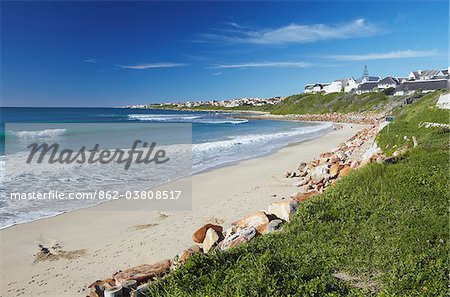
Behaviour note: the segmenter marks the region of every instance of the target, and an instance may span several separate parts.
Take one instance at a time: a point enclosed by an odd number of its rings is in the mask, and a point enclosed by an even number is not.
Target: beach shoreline
[[[270,155],[261,156],[205,171],[189,177],[192,181],[192,211],[159,211],[146,209],[135,202],[127,200],[113,201],[48,218],[16,225],[0,230],[2,257],[1,267],[2,273],[2,295],[23,295],[31,293],[36,296],[87,296],[86,286],[97,279],[110,275],[116,271],[144,263],[151,263],[164,259],[173,257],[192,244],[191,234],[201,225],[209,222],[226,225],[246,215],[265,208],[272,202],[277,201],[294,193],[296,188],[292,186],[292,180],[283,178],[283,171],[292,170],[301,162],[308,162],[322,152],[332,149],[368,125],[345,124],[339,123],[344,128],[331,131],[322,136],[287,146]],[[54,259],[38,259],[34,256],[38,251],[38,244],[47,247],[56,247],[64,252],[65,257]],[[136,203],[136,210],[128,210],[126,203]],[[165,187],[170,188],[172,183],[167,183]]]

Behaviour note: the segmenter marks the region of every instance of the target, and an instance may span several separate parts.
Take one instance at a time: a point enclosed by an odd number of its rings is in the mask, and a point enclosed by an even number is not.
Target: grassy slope
[[[327,94],[301,94],[289,96],[286,100],[276,105],[252,106],[242,106],[231,108],[227,108],[218,106],[206,105],[199,106],[191,109],[196,110],[244,110],[265,111],[280,115],[285,114],[322,114],[335,112],[340,113],[345,113],[365,111],[371,111],[376,112],[385,108],[389,104],[403,101],[403,97],[390,97],[381,92],[376,92],[358,95],[354,94],[335,93]]]
[[[437,97],[432,95],[403,109],[389,128],[382,131],[378,139],[381,145],[403,145],[403,138],[394,135],[414,135],[419,139],[420,146],[409,151],[407,155],[395,164],[373,164],[353,172],[324,193],[302,204],[291,223],[281,233],[264,236],[250,243],[223,253],[215,253],[195,256],[182,268],[151,285],[152,296],[344,296],[366,296],[371,294],[381,296],[448,296],[449,257],[448,198],[448,133],[436,128],[418,130],[417,123],[424,120],[448,123],[448,112],[431,109]],[[336,278],[332,275],[336,271],[361,278],[362,287]]]
[[[363,111],[377,111],[384,107],[389,102],[389,97],[381,92],[376,93],[368,93],[359,95],[353,94],[334,93],[322,95],[323,94],[302,94],[290,96],[283,102],[274,108],[271,112],[275,114],[320,114],[336,112],[339,113],[345,113]]]

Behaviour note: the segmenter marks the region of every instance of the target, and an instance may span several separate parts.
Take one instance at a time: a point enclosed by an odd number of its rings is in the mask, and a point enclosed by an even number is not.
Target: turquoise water
[[[5,149],[5,134],[8,139],[8,145],[20,145],[22,139],[34,139],[48,138],[58,141],[72,141],[81,143],[94,142],[103,136],[101,132],[89,127],[97,127],[94,123],[120,123],[130,136],[139,137],[139,127],[153,126],[147,123],[162,123],[163,129],[172,123],[190,123],[192,127],[192,139],[187,140],[192,143],[192,167],[191,174],[233,162],[271,153],[288,144],[319,136],[330,130],[332,126],[328,123],[307,123],[280,121],[258,120],[250,120],[235,118],[236,114],[229,114],[214,112],[200,112],[109,108],[1,108],[2,122],[1,134],[2,140],[1,145],[0,168],[2,176],[1,195],[0,199],[1,227],[50,216],[95,204],[91,201],[72,203],[67,202],[63,203],[43,204],[38,201],[24,201],[19,204],[6,202],[3,182],[5,175],[4,153]],[[81,177],[73,175],[69,177],[58,179],[63,173],[53,172],[39,175],[27,172],[26,174],[18,172],[13,175],[6,175],[6,179],[13,183],[27,183],[30,187],[43,188],[50,183],[57,188],[59,180],[67,186],[78,187],[77,181]],[[73,124],[65,128],[42,129],[40,125],[34,125],[21,131],[11,131],[5,130],[5,123],[78,123],[76,127],[84,127],[75,129]],[[103,183],[116,183],[115,177],[112,172],[105,172],[104,167],[98,166],[98,173],[96,167],[89,168],[89,174],[104,177]],[[146,179],[142,175],[136,177],[136,185],[139,179]],[[124,143],[125,148],[130,143]]]

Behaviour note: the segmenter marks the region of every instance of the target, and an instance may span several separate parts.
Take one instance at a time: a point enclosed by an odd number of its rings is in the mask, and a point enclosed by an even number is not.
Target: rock
[[[292,199],[297,202],[301,202],[305,201],[311,197],[319,193],[318,191],[314,190],[304,193],[302,193],[300,192],[295,195],[290,197]]]
[[[123,297],[122,290],[122,286],[117,286],[113,287],[105,289],[104,293],[104,297]]]
[[[363,167],[370,164],[372,161],[370,158],[366,158],[362,160],[361,159],[361,163],[360,166]]]
[[[193,255],[201,252],[200,246],[194,245],[189,248],[183,251],[179,256],[179,261],[181,264],[185,264]]]
[[[340,159],[338,157],[334,156],[330,158],[330,163],[335,164],[335,163],[339,163],[340,161]]]
[[[282,175],[286,178],[289,178],[291,176],[291,172],[287,171]]]
[[[139,286],[138,286],[135,292],[134,290],[130,295],[130,297],[141,297],[148,296],[149,292],[150,294],[150,289],[148,284],[143,284]]]
[[[409,148],[405,146],[395,151],[392,156],[395,157],[402,155],[406,153],[408,149]]]
[[[227,234],[227,237],[222,241],[220,246],[221,250],[226,250],[228,249],[249,241],[254,238],[258,234],[257,230],[253,227],[250,227],[242,229],[233,234]]]
[[[376,162],[379,164],[382,164],[384,161],[384,159],[381,155],[376,158]]]
[[[311,173],[311,179],[314,180],[318,180],[329,176],[329,164],[322,164],[324,165],[320,165],[314,168]]]
[[[307,164],[305,162],[301,162],[298,167],[298,169],[297,167],[298,171],[302,172],[306,166]]]
[[[203,243],[206,233],[209,228],[213,228],[216,231],[221,233],[223,232],[223,228],[220,226],[212,224],[205,224],[197,230],[196,230],[192,236],[193,241],[197,243]]]
[[[265,234],[273,233],[274,232],[280,231],[282,226],[284,223],[284,221],[280,219],[275,219],[269,222],[265,231]]]
[[[292,171],[290,175],[290,178],[299,177],[300,175],[300,173],[295,172],[297,171]]]
[[[89,289],[90,287],[90,292],[89,297],[97,297],[104,296],[104,293],[105,289],[108,289],[116,286],[116,282],[113,278],[109,278],[109,279],[102,280],[98,280],[88,286]]]
[[[350,167],[350,168],[355,169],[359,166],[359,162],[356,160],[355,160],[351,162]]]
[[[336,163],[335,163],[331,165],[329,172],[331,178],[335,178],[338,174],[340,169],[340,165]]]
[[[340,171],[339,173],[339,177],[343,177],[349,174],[352,170],[352,169],[349,165],[345,165]]]
[[[114,278],[117,285],[121,285],[130,280],[135,280],[139,283],[145,282],[154,279],[155,277],[159,277],[169,272],[172,265],[172,260],[166,260],[153,264],[144,264],[131,268],[125,270],[117,273]]]
[[[396,162],[396,158],[394,157],[389,157],[384,159],[384,163],[391,164],[395,163]]]
[[[308,180],[304,178],[300,179],[296,184],[297,187],[300,187],[306,185],[308,182]]]
[[[220,234],[215,230],[213,228],[209,228],[206,233],[203,243],[203,251],[206,253],[214,247],[220,242],[223,237],[222,238],[222,234]]]
[[[291,199],[288,200],[276,202],[271,203],[268,208],[268,213],[270,213],[276,215],[277,217],[286,221],[290,221],[294,214],[297,209],[297,202]]]
[[[236,222],[232,223],[232,225],[241,228],[253,227],[261,234],[263,234],[266,227],[269,222],[269,220],[264,211],[258,211],[256,214],[250,215]]]

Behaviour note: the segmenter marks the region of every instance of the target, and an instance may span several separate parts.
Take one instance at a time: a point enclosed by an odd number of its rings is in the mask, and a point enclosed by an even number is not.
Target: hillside
[[[433,108],[439,94],[435,93],[424,97],[416,103],[395,110],[396,117],[393,123],[382,130],[378,137],[379,145],[389,154],[396,148],[406,145],[411,148],[406,155],[396,158],[395,163],[373,163],[349,174],[324,193],[302,203],[292,221],[279,233],[269,234],[225,252],[195,255],[182,267],[165,277],[150,284],[151,296],[386,296],[447,296],[449,267],[448,189],[448,143],[449,131],[441,128],[418,128],[420,122],[448,123],[449,112]],[[342,105],[342,110],[352,110],[356,107]],[[418,146],[413,148],[412,135],[417,139]],[[308,112],[315,109],[314,105],[309,105]],[[337,98],[329,97],[328,103]],[[366,104],[371,105],[372,98]]]
[[[230,111],[260,111],[269,112],[274,115],[297,114],[316,114],[339,113],[345,114],[355,112],[364,112],[379,113],[388,112],[394,108],[403,104],[406,98],[416,98],[422,95],[402,96],[390,96],[386,95],[382,92],[373,92],[359,95],[355,94],[338,93],[324,94],[300,94],[289,96],[282,102],[274,105],[252,106],[241,106],[229,108],[221,106],[215,106],[207,104],[189,108],[182,107],[177,109],[186,110],[207,110]],[[156,106],[153,108],[166,108],[164,107]]]

